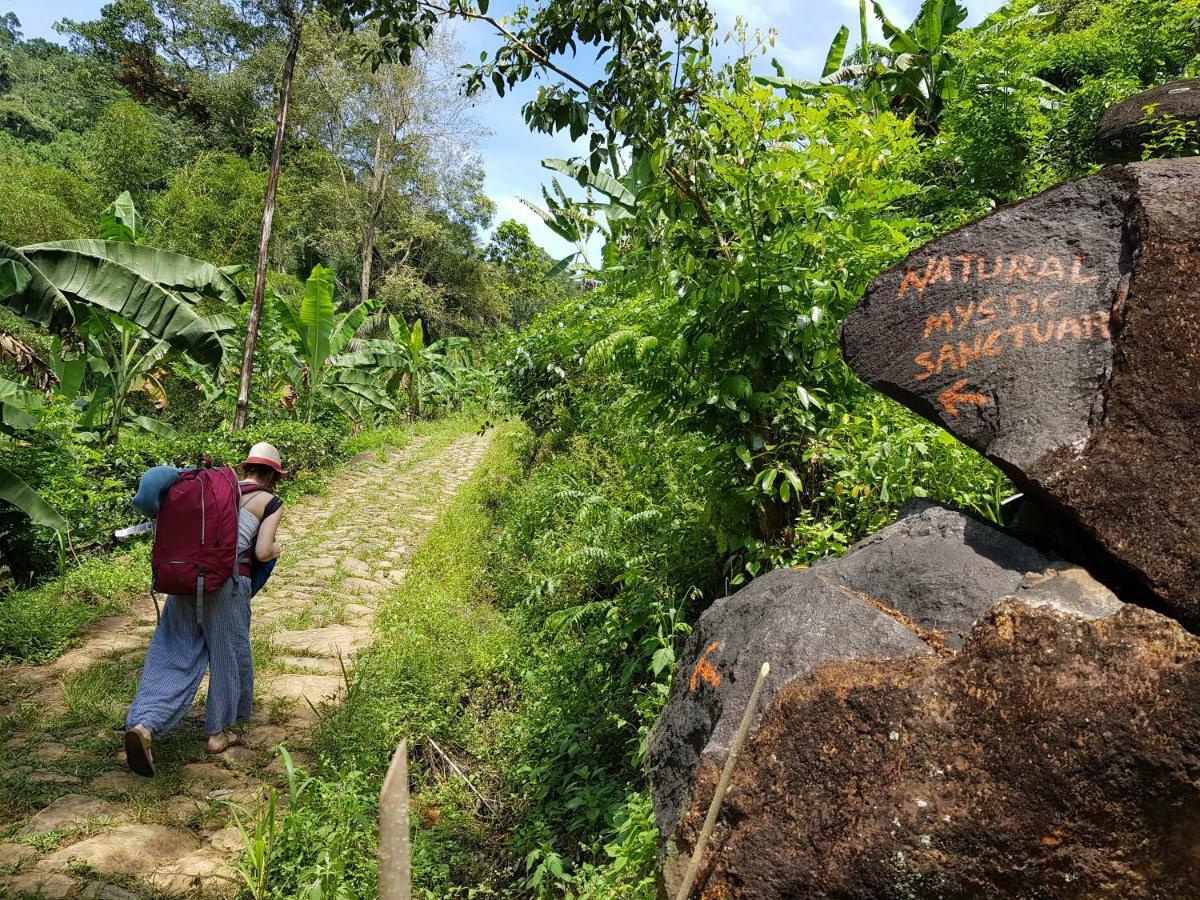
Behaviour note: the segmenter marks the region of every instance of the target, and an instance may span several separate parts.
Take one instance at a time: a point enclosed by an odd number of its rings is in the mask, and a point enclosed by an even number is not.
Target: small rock
[[[240,852],[244,846],[241,833],[237,827],[231,826],[219,831],[212,835],[208,840],[210,846],[219,851],[229,853]]]
[[[375,595],[384,592],[390,588],[390,585],[382,584],[379,582],[362,578],[350,577],[342,580],[340,586],[347,590],[362,594]]]
[[[43,770],[31,773],[28,777],[26,781],[39,784],[78,784],[82,783],[82,779],[78,776],[49,770]]]
[[[104,794],[134,794],[143,792],[154,787],[156,782],[127,771],[112,770],[101,774],[92,779],[88,786],[89,791]]]
[[[57,830],[78,827],[92,820],[114,818],[118,812],[116,807],[108,801],[87,795],[77,794],[70,794],[59,798],[34,815],[24,830],[31,834],[42,834]]]
[[[285,729],[279,726],[271,725],[262,725],[247,728],[243,738],[247,746],[256,749],[264,749],[273,748],[287,739],[287,733]]]
[[[221,761],[226,765],[239,770],[246,770],[255,767],[259,761],[259,754],[253,749],[246,746],[234,746],[220,754]]]
[[[341,698],[346,688],[345,679],[340,676],[324,675],[278,675],[267,680],[267,692],[271,697],[289,699],[308,708],[309,703],[316,705]]]
[[[0,844],[0,868],[14,868],[38,855],[37,851],[31,846],[23,844],[9,843]]]
[[[342,561],[342,569],[350,575],[368,577],[371,575],[372,569],[370,565],[360,560],[351,557]]]
[[[11,897],[25,896],[57,900],[69,897],[74,887],[72,879],[62,874],[32,872],[0,877],[0,896]]]
[[[127,890],[116,885],[102,882],[92,882],[86,886],[78,896],[84,900],[140,900],[140,895]]]
[[[190,796],[175,796],[166,800],[161,808],[163,816],[166,820],[178,824],[185,824],[191,822],[200,813],[208,807]]]
[[[195,896],[199,890],[205,896],[235,896],[242,885],[233,861],[226,855],[210,848],[202,848],[154,873],[148,880],[165,894],[175,896]]]
[[[60,759],[66,755],[67,751],[66,747],[60,743],[52,742],[48,742],[33,748],[33,755],[37,758],[44,761],[55,761]]]
[[[80,860],[102,875],[134,875],[147,874],[198,849],[201,842],[189,831],[160,825],[134,824],[121,826],[113,831],[89,838],[59,850],[42,860],[38,867],[52,871],[66,871],[75,860]]]
[[[342,656],[347,657],[353,656],[359,649],[367,645],[371,639],[370,629],[352,627],[343,625],[332,625],[322,628],[278,632],[271,636],[271,641],[274,646],[312,655]]]
[[[239,777],[234,773],[211,762],[199,762],[186,765],[179,771],[185,792],[194,797],[206,797],[215,789],[230,790],[238,785]]]
[[[311,754],[301,750],[289,750],[289,754],[295,768],[303,769],[308,772],[312,772],[317,762]],[[265,769],[266,774],[278,778],[286,778],[286,768],[281,757],[276,756]]]

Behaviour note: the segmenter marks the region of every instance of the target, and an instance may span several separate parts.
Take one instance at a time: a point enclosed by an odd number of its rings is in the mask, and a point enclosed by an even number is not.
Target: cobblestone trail
[[[160,775],[154,779],[141,779],[125,770],[116,723],[123,715],[123,704],[109,703],[99,717],[89,706],[89,688],[102,696],[105,679],[135,678],[156,619],[149,598],[129,615],[107,617],[88,627],[83,644],[46,666],[22,666],[0,673],[11,716],[17,707],[33,717],[4,743],[4,785],[23,784],[37,802],[5,804],[7,820],[0,822],[0,896],[82,897],[114,900],[151,896],[229,897],[241,886],[235,863],[242,841],[231,820],[231,804],[254,808],[269,784],[279,785],[284,777],[275,747],[284,742],[298,764],[308,763],[310,736],[320,705],[340,700],[356,653],[370,643],[375,615],[384,595],[404,580],[407,559],[443,506],[471,474],[487,447],[487,436],[414,438],[404,449],[366,453],[333,478],[325,495],[306,497],[288,507],[280,530],[284,553],[267,588],[254,601],[252,635],[256,659],[255,713],[239,730],[245,744],[208,758],[202,748],[203,693],[180,729],[157,746]]]

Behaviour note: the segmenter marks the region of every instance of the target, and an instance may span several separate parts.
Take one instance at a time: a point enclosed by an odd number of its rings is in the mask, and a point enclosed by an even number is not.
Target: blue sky
[[[487,175],[485,189],[497,206],[497,221],[511,217],[528,224],[535,238],[556,258],[573,249],[550,231],[518,201],[519,197],[540,201],[540,186],[550,175],[538,163],[544,157],[571,157],[573,148],[566,135],[550,136],[529,132],[520,114],[522,103],[536,92],[537,83],[532,81],[501,99],[490,93],[478,101],[475,112],[479,121],[490,133],[480,147]],[[833,35],[842,23],[851,27],[851,47],[857,33],[857,0],[709,0],[724,34],[739,16],[753,29],[778,31],[775,48],[763,59],[763,69],[769,69],[769,56],[777,56],[790,76],[811,78],[817,76]],[[52,24],[64,18],[83,20],[97,17],[104,0],[0,0],[0,13],[14,11],[22,23],[25,36],[59,40]],[[477,61],[482,50],[494,48],[497,40],[484,23],[456,24],[455,29],[465,60]],[[920,0],[886,0],[885,6],[892,21],[907,23],[915,14]],[[1000,5],[999,0],[966,0],[971,13],[968,23],[975,23]],[[589,72],[590,57],[583,54],[568,67],[575,71]],[[517,4],[511,0],[491,3],[492,14],[506,12]],[[878,25],[872,20],[872,37],[879,39]]]

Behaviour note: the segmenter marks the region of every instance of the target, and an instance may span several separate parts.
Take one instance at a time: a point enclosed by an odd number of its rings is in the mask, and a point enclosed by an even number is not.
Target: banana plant
[[[162,380],[166,371],[161,367],[173,348],[165,341],[146,340],[140,328],[126,320],[93,312],[78,328],[84,339],[84,352],[80,354],[63,353],[57,366],[64,397],[71,386],[83,383],[76,370],[82,361],[94,387],[89,394],[75,398],[80,413],[83,436],[114,443],[122,427],[134,427],[164,437],[176,437],[175,431],[166,424],[147,416],[129,414],[128,401],[131,395],[139,392],[149,395],[161,411],[168,403]]]
[[[65,240],[15,248],[0,244],[0,302],[26,319],[68,336],[68,344],[58,343],[50,364],[59,383],[57,392],[80,408],[84,436],[114,441],[121,428],[130,425],[164,436],[175,434],[169,427],[147,416],[127,416],[128,393],[143,391],[154,397],[160,409],[166,402],[159,368],[172,352],[218,375],[234,320],[224,315],[204,315],[195,308],[202,299],[229,306],[245,299],[233,278],[242,267],[218,267],[198,259],[138,244],[140,217],[127,191],[102,213],[98,240]]]
[[[406,415],[411,420],[419,418],[426,398],[438,399],[452,393],[464,365],[460,358],[469,344],[468,338],[447,337],[426,345],[422,321],[416,318],[410,326],[402,315],[371,316],[361,332],[363,336],[355,340],[333,363],[338,367],[375,371],[385,380],[387,393],[393,396],[403,393],[406,398]]]
[[[0,464],[0,501],[10,503],[26,514],[34,524],[49,527],[61,535],[68,530],[68,522],[29,485],[6,467]],[[41,394],[8,379],[0,378],[0,433],[17,434],[38,424],[38,416],[43,404]]]
[[[758,82],[783,89],[791,95],[806,95],[821,92],[848,93],[855,89],[869,106],[889,109],[901,116],[913,115],[917,129],[928,136],[936,133],[946,103],[958,96],[961,87],[949,38],[960,30],[968,11],[956,0],[924,0],[914,20],[904,29],[893,23],[877,0],[871,0],[875,17],[879,20],[887,45],[879,48],[868,47],[866,36],[866,0],[859,0],[861,45],[848,59],[845,55],[849,29],[843,26],[832,41],[819,82],[787,78],[776,61],[777,76],[758,76]],[[1042,29],[1053,23],[1053,15],[1035,8],[1015,16],[1002,9],[975,26],[976,32],[993,31],[1018,25]],[[1063,91],[1046,81],[1029,76],[1019,78],[1042,91],[1059,94]],[[975,84],[977,90],[1003,90],[1007,88]],[[1051,99],[1043,105],[1056,105]]]
[[[294,360],[286,376],[302,401],[306,420],[311,423],[317,398],[330,401],[357,421],[361,421],[360,400],[371,407],[396,410],[376,372],[337,362],[342,351],[378,305],[373,299],[360,303],[339,317],[334,313],[334,272],[318,263],[308,278],[299,311],[294,311],[282,299],[276,298],[276,306],[286,326],[294,336]]]
[[[566,194],[557,178],[551,178],[553,193],[543,185],[541,189],[546,206],[542,207],[524,198],[517,199],[540,218],[548,228],[564,240],[576,245],[576,251],[559,260],[548,273],[546,277],[553,277],[566,270],[577,261],[590,268],[590,263],[587,257],[587,244],[597,232],[609,238],[608,232],[589,209],[591,204],[577,202]],[[545,167],[574,176],[586,187],[593,187],[607,194],[604,188],[586,165],[558,159],[548,159],[541,162]],[[632,216],[632,207],[614,202],[613,218]],[[604,184],[615,189],[623,187],[617,179],[604,173],[606,180]],[[591,176],[591,183],[587,180]]]
[[[232,278],[238,267],[218,267],[194,258],[121,240],[64,240],[16,248],[0,242],[0,303],[21,317],[60,334],[70,334],[92,309],[102,311],[134,323],[153,338],[167,343],[171,348],[216,368],[224,360],[225,344],[219,326],[193,308],[203,296],[227,303],[240,303],[244,297]]]

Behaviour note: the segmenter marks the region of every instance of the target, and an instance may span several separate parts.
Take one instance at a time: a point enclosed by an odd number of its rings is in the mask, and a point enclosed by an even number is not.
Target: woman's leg
[[[196,622],[193,601],[172,595],[168,597],[162,611],[161,620],[148,649],[139,686],[127,717],[127,729],[142,724],[157,739],[173,729],[183,718],[193,701],[209,661],[204,637]]]
[[[242,625],[244,619],[239,594],[235,587],[240,579],[235,575],[225,582],[217,593],[206,597],[204,605],[204,632],[210,660],[210,676],[204,732],[209,735],[220,734],[236,722],[242,690],[242,668],[239,657],[243,642]]]
[[[237,715],[239,720],[249,719],[252,712],[254,681],[253,661],[250,638],[251,614],[251,582],[249,578],[238,576],[236,586],[235,599],[239,612],[238,634],[239,640],[237,654],[239,663],[240,681],[240,690]]]

